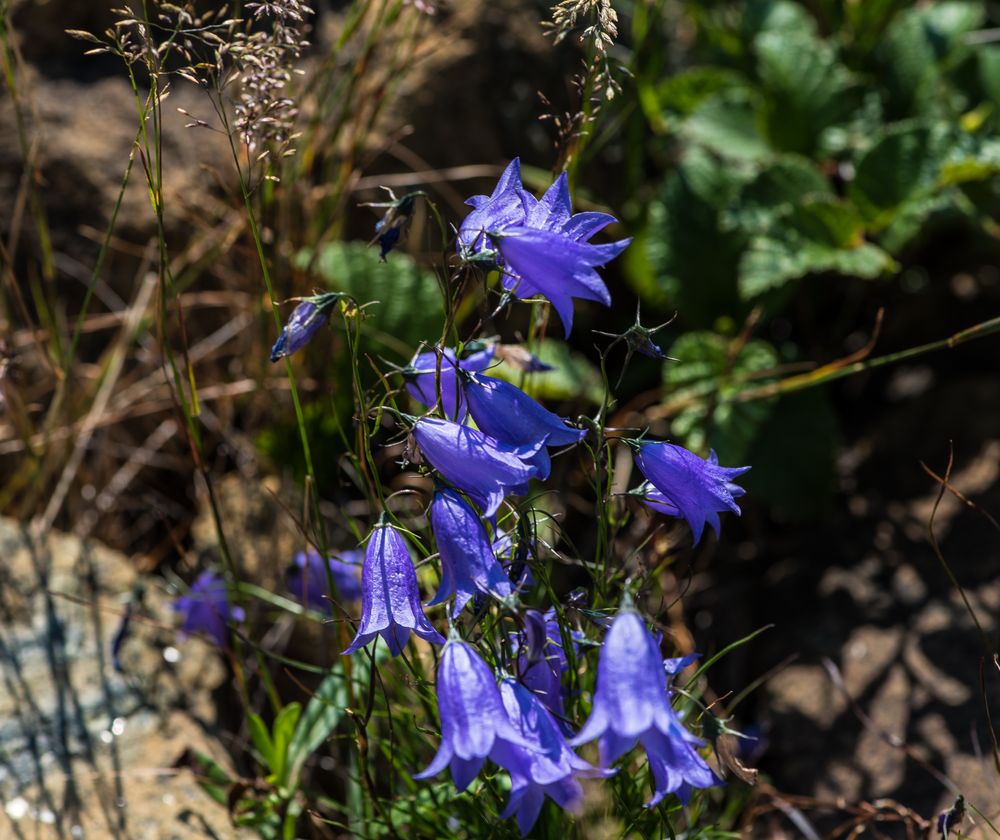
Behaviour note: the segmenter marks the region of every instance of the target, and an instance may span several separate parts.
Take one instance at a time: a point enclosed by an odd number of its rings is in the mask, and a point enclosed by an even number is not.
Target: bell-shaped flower
[[[544,615],[536,610],[527,610],[524,615],[524,628],[514,639],[514,646],[518,659],[518,670],[521,680],[548,709],[560,719],[564,716],[562,677],[568,668],[568,662],[559,625],[554,610],[550,609]]]
[[[439,353],[433,350],[417,354],[402,372],[408,392],[412,398],[425,405],[432,406],[438,403],[439,390],[442,413],[449,419],[463,421],[467,413],[463,384],[456,375],[456,358],[454,349],[446,348],[440,352],[440,390],[438,384]],[[471,353],[457,362],[462,370],[475,372],[485,370],[493,360],[494,350],[488,346],[484,349]]]
[[[565,810],[577,811],[582,801],[583,791],[577,777],[607,777],[615,772],[594,767],[582,759],[571,749],[558,725],[547,708],[529,688],[508,677],[501,682],[500,690],[504,711],[510,724],[530,747],[507,741],[498,742],[491,754],[492,759],[508,770],[511,778],[511,795],[502,817],[515,816],[522,835],[526,834],[536,822],[546,795]]]
[[[198,633],[205,633],[218,647],[227,647],[229,643],[228,625],[231,620],[241,622],[245,620],[245,614],[242,608],[230,605],[225,580],[213,571],[204,571],[195,580],[188,593],[176,599],[171,607],[183,617],[180,629],[181,637]]]
[[[635,452],[635,463],[648,481],[663,497],[647,495],[646,501],[651,507],[670,513],[669,506],[673,505],[689,524],[696,544],[699,540],[707,523],[718,534],[720,527],[719,513],[727,510],[739,515],[741,510],[735,500],[746,492],[732,481],[749,470],[749,466],[729,468],[719,466],[716,454],[712,451],[707,461],[678,445],[666,442],[629,441]]]
[[[329,316],[337,302],[350,296],[339,292],[331,292],[306,298],[302,298],[289,317],[271,351],[270,359],[273,363],[283,357],[291,355],[306,345],[321,327],[328,322]]]
[[[345,602],[357,601],[361,596],[361,575],[364,552],[351,550],[328,557],[325,565],[318,551],[311,550],[296,553],[292,566],[286,574],[286,587],[303,605],[311,609],[328,614],[332,612],[329,587],[331,578],[335,589],[334,595]]]
[[[470,413],[479,428],[487,434],[505,443],[520,445],[564,446],[577,443],[586,435],[586,431],[567,425],[564,420],[546,409],[523,391],[510,383],[484,374],[463,377],[467,380],[466,395]],[[548,455],[544,448],[540,448],[534,460],[538,467],[538,480],[544,480],[549,476],[550,466]]]
[[[537,476],[539,468],[533,461],[543,444],[517,446],[501,442],[481,431],[449,421],[432,418],[420,418],[413,427],[413,436],[422,454],[442,476],[465,493],[482,508],[485,517],[493,517],[507,493],[522,494],[526,491],[529,480]]]
[[[456,788],[464,791],[479,772],[487,756],[502,764],[494,757],[498,744],[509,742],[531,749],[531,743],[522,737],[510,724],[492,671],[475,650],[464,642],[453,639],[446,644],[438,666],[436,690],[441,727],[441,741],[438,751],[426,769],[413,777],[418,780],[428,779],[449,766]]]
[[[463,220],[458,232],[457,249],[464,259],[486,258],[491,260],[495,258],[495,247],[485,233],[503,230],[509,226],[522,223],[525,217],[525,208],[522,200],[523,190],[521,179],[519,158],[514,158],[503,172],[491,196],[479,195],[470,197],[465,203],[475,209]]]
[[[591,715],[571,744],[575,747],[597,738],[602,765],[608,766],[640,741],[645,748],[654,782],[654,796],[648,804],[651,808],[671,792],[686,802],[692,789],[709,787],[721,783],[695,748],[704,742],[686,730],[670,702],[663,659],[653,636],[637,614],[627,607],[617,615],[606,636],[599,660],[596,688]]]
[[[439,589],[429,605],[436,605],[455,595],[455,600],[452,616],[457,616],[477,591],[502,599],[512,595],[513,585],[498,560],[481,517],[459,494],[449,488],[436,491],[431,507],[431,524],[441,560],[442,577]]]
[[[344,654],[350,654],[380,636],[385,640],[393,657],[398,655],[408,641],[411,631],[431,643],[442,644],[446,641],[432,626],[423,613],[416,574],[408,548],[401,535],[390,525],[378,525],[373,531],[366,550],[362,573],[362,613],[357,635]]]

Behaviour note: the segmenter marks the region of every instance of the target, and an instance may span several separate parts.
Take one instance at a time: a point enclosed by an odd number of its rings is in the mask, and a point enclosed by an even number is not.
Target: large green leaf
[[[380,262],[377,251],[361,243],[333,242],[321,247],[317,252],[307,249],[300,251],[296,259],[297,267],[316,273],[331,290],[347,292],[361,304],[377,301],[375,305],[365,308],[366,352],[387,354],[407,359],[421,341],[434,342],[440,337],[444,317],[439,286],[434,274],[420,267],[405,253],[393,253],[386,262]]]
[[[757,67],[766,96],[765,122],[768,139],[776,149],[810,155],[819,148],[822,132],[828,127],[846,118],[852,105],[850,73],[839,62],[836,53],[829,43],[804,32],[765,31],[756,38],[755,47],[758,60]]]
[[[896,265],[891,257],[880,248],[863,240],[863,224],[857,213],[850,205],[830,197],[820,197],[804,203],[776,221],[770,232],[753,238],[740,264],[739,288],[742,296],[749,300],[780,287],[789,281],[811,274],[831,271],[850,276],[873,279],[892,271]]]
[[[772,151],[761,131],[760,108],[758,100],[747,89],[733,89],[720,92],[703,100],[682,126],[682,136],[690,143],[703,147],[728,158],[755,159],[767,156]]]
[[[869,225],[878,228],[889,223],[892,217],[905,202],[933,189],[942,162],[941,141],[929,126],[921,124],[903,124],[891,128],[881,135],[858,162],[855,176],[848,190],[848,195]]]
[[[829,182],[816,165],[806,158],[795,155],[782,155],[766,163],[761,171],[742,188],[731,206],[724,215],[724,220],[727,225],[741,228],[747,231],[761,231],[770,227],[776,217],[789,213],[793,207],[814,196],[832,194]]]
[[[649,206],[649,235],[645,237],[650,262],[667,304],[681,310],[686,320],[697,325],[708,326],[721,314],[738,314],[742,309],[735,283],[740,258],[746,239],[743,231],[723,228],[720,214],[732,201],[746,176],[742,170],[703,150],[692,148],[679,168],[666,179],[658,199]]]

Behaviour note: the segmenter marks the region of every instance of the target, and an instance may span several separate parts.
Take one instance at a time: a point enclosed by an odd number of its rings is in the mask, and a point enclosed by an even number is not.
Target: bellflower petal
[[[574,753],[548,710],[530,690],[511,678],[502,680],[500,691],[508,721],[530,748],[511,742],[498,740],[490,754],[491,758],[510,772],[512,784],[511,797],[503,816],[517,815],[519,827],[523,835],[531,829],[537,817],[546,794],[566,810],[576,810],[582,799],[582,789],[574,776],[604,777],[612,772],[595,768]]]
[[[272,348],[270,358],[273,363],[281,358],[293,354],[306,345],[320,328],[327,323],[329,315],[325,312],[312,301],[307,300],[299,303],[293,311]]]
[[[522,187],[519,158],[514,158],[502,174],[491,196],[474,196],[465,202],[475,209],[464,219],[458,231],[457,247],[460,253],[469,256],[491,251],[492,246],[484,232],[500,230],[523,221],[525,212],[521,198]]]
[[[564,717],[564,703],[562,683],[562,676],[568,668],[568,660],[563,647],[561,631],[553,609],[543,615],[532,609],[525,612],[525,628],[521,636],[513,638],[514,652],[518,654],[518,669],[521,680],[548,709],[554,715],[560,718]]]
[[[574,747],[598,738],[602,765],[608,765],[641,741],[647,753],[654,782],[654,796],[647,806],[652,807],[670,792],[686,798],[692,789],[711,786],[720,782],[694,748],[703,742],[686,730],[670,703],[665,666],[654,638],[639,616],[628,608],[616,616],[606,637],[599,661],[597,683],[591,716],[571,743]]]
[[[213,571],[204,571],[195,580],[188,593],[176,599],[171,607],[183,616],[180,632],[181,637],[197,633],[205,633],[218,647],[228,647],[229,642],[228,624],[230,620],[237,621],[245,620],[244,612],[241,607],[230,606],[225,581]]]
[[[411,631],[429,642],[442,644],[446,641],[433,627],[423,614],[416,574],[407,546],[400,534],[391,526],[379,525],[374,529],[366,551],[362,574],[362,615],[356,637],[344,653],[350,654],[380,636],[386,641],[393,656],[398,655],[407,642]]]
[[[596,301],[608,307],[612,301],[606,286],[594,269],[607,263],[620,254],[632,240],[628,239],[599,246],[577,241],[561,233],[522,226],[512,226],[496,236],[497,246],[505,266],[503,280],[504,287],[522,299],[542,295],[550,300],[562,320],[565,332],[569,335],[573,321],[572,298],[578,298]]]
[[[523,492],[529,480],[538,474],[538,467],[531,461],[542,447],[541,443],[529,446],[517,446],[500,442],[478,430],[449,421],[432,418],[420,418],[413,428],[413,435],[422,453],[436,470],[480,505],[486,518],[494,516],[507,493]]]
[[[441,559],[442,573],[441,585],[430,605],[435,605],[454,595],[455,601],[452,615],[456,617],[478,590],[501,600],[513,593],[513,585],[497,559],[485,527],[480,517],[462,497],[450,489],[436,491],[431,507],[431,523]]]
[[[451,640],[446,644],[438,667],[436,688],[441,726],[441,742],[437,753],[429,766],[412,778],[419,780],[430,778],[449,765],[456,786],[460,791],[465,789],[479,771],[486,757],[490,755],[499,739],[507,740],[525,747],[532,746],[509,724],[493,672],[472,647],[461,641]]]
[[[717,534],[720,528],[719,513],[728,510],[740,515],[740,509],[735,500],[746,492],[732,481],[749,470],[749,466],[733,468],[720,467],[714,451],[706,461],[676,444],[665,442],[658,443],[638,441],[635,462],[645,477],[663,497],[651,499],[647,496],[647,504],[652,501],[651,506],[673,504],[690,526],[695,544],[699,541],[707,523]]]
[[[293,559],[293,564],[286,574],[286,587],[304,606],[328,614],[332,612],[329,597],[329,579],[321,555],[312,549],[307,552],[298,552]],[[364,553],[360,551],[350,550],[328,558],[326,563],[336,589],[335,595],[345,602],[358,601],[361,596],[361,572]]]
[[[568,426],[564,420],[546,409],[520,389],[510,383],[482,374],[467,378],[466,394],[470,412],[478,427],[487,434],[503,442],[517,445],[543,443],[548,446],[562,446],[577,443],[586,435],[586,431]],[[548,474],[547,465],[540,465],[538,478],[543,481]]]

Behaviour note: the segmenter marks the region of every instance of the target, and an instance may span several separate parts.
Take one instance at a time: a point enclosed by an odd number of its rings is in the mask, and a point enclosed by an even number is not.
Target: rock
[[[219,653],[195,638],[175,647],[168,594],[160,584],[140,579],[124,555],[56,533],[40,544],[13,520],[0,519],[0,696],[0,837],[75,837],[184,838],[207,836],[239,837],[225,810],[201,791],[191,772],[175,767],[179,758],[192,748],[228,767],[226,752],[213,732],[215,713],[212,694],[227,678]],[[109,649],[126,601],[140,584],[145,594],[122,651],[123,673],[114,669]]]

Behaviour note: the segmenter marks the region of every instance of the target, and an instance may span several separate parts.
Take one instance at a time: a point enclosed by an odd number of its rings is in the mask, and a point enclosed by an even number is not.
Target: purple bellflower
[[[436,687],[441,727],[441,741],[438,751],[426,769],[412,778],[419,780],[428,779],[449,766],[456,788],[464,791],[479,772],[487,756],[503,765],[503,756],[497,757],[498,746],[508,742],[530,749],[533,745],[510,724],[492,671],[475,650],[464,642],[453,639],[446,644],[438,666]]]
[[[615,617],[604,642],[598,665],[597,685],[590,717],[571,743],[574,747],[598,738],[602,766],[610,765],[640,741],[645,748],[654,782],[654,794],[647,807],[654,807],[668,794],[673,793],[686,804],[693,788],[703,788],[722,783],[694,748],[704,743],[686,730],[670,703],[664,662],[654,638],[638,615],[628,607]]]
[[[438,402],[437,374],[438,368],[438,353],[433,350],[416,355],[402,372],[405,380],[407,390],[411,397],[424,405],[433,406]],[[455,368],[456,357],[453,349],[447,348],[441,351],[440,366],[440,391],[442,412],[449,420],[463,421],[467,413],[463,383],[459,382]],[[494,352],[492,346],[472,353],[458,361],[459,368],[466,371],[481,371],[487,368],[493,360]]]
[[[509,597],[513,592],[513,585],[497,559],[485,527],[478,513],[458,494],[449,488],[436,491],[431,507],[431,523],[441,559],[442,577],[440,586],[429,606],[441,603],[454,594],[455,600],[452,616],[457,616],[477,591],[501,599]]]
[[[337,302],[349,296],[339,292],[332,292],[301,299],[289,318],[272,348],[270,358],[272,363],[296,352],[307,344],[321,327],[328,322],[329,316]]]
[[[366,551],[362,574],[362,614],[357,635],[344,654],[351,654],[380,635],[385,640],[393,657],[398,655],[406,644],[412,631],[428,642],[442,644],[446,641],[431,625],[423,613],[415,569],[406,543],[396,530],[388,525],[377,525],[373,531]]]
[[[583,799],[583,790],[576,777],[607,777],[615,772],[594,767],[574,753],[549,711],[529,688],[508,677],[501,682],[500,694],[508,721],[522,739],[531,745],[530,749],[513,742],[499,741],[490,757],[507,769],[511,778],[511,796],[502,817],[516,816],[522,836],[528,833],[538,818],[545,796],[549,796],[564,810],[577,811]]]
[[[524,615],[525,623],[523,631],[515,640],[520,679],[549,710],[554,715],[562,719],[564,715],[562,676],[568,669],[568,661],[563,646],[561,631],[554,610],[550,609],[544,615],[535,610],[527,610]]]
[[[229,641],[228,624],[230,620],[241,622],[245,620],[245,614],[241,607],[229,605],[225,581],[213,571],[204,571],[196,579],[187,594],[176,599],[173,604],[173,609],[184,617],[180,630],[181,638],[194,633],[205,633],[218,647],[228,647]]]
[[[542,295],[551,301],[563,324],[566,335],[571,334],[574,297],[610,305],[610,294],[595,269],[608,263],[627,247],[631,239],[600,245],[590,244],[590,238],[616,219],[608,214],[593,212],[573,214],[566,173],[562,173],[539,200],[522,188],[519,163],[516,158],[506,169],[491,196],[475,196],[467,201],[474,209],[459,228],[458,250],[466,260],[492,261],[502,269],[504,289],[522,299]]]
[[[564,420],[546,409],[516,386],[496,378],[480,374],[467,377],[466,396],[470,412],[478,427],[488,435],[502,442],[515,445],[528,445],[563,446],[577,443],[586,435],[587,431],[567,426]],[[538,467],[537,479],[543,480],[549,477],[550,465],[547,450],[542,446],[533,461]]]
[[[336,590],[335,595],[346,602],[354,602],[361,598],[361,572],[364,553],[358,550],[343,551],[338,555],[328,557],[326,565],[329,569],[329,578],[321,556],[316,550],[311,550],[296,553],[292,566],[286,574],[286,587],[305,607],[327,614],[332,612],[329,596],[329,581],[331,577]]]
[[[719,466],[716,454],[712,450],[708,459],[703,459],[680,446],[666,442],[630,441],[635,453],[635,463],[658,494],[646,496],[647,505],[673,515],[670,506],[675,507],[691,528],[695,544],[699,541],[706,523],[718,534],[720,527],[719,513],[728,510],[740,515],[740,509],[735,500],[746,492],[732,481],[749,470],[749,466],[729,468]]]
[[[413,435],[421,452],[435,469],[446,479],[464,492],[481,507],[486,517],[493,517],[507,493],[522,494],[527,490],[528,481],[538,475],[538,467],[533,461],[543,443],[526,446],[517,446],[500,442],[478,430],[449,421],[433,418],[420,418],[413,427]]]

